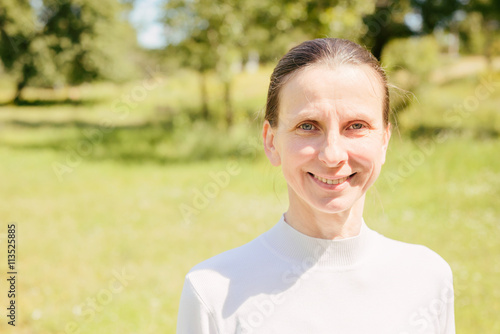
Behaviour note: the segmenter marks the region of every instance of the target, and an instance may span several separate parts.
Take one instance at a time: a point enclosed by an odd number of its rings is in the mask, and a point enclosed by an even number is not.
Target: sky
[[[165,46],[162,36],[163,32],[163,28],[162,24],[158,22],[160,18],[160,10],[158,9],[162,2],[162,0],[138,0],[134,2],[134,7],[130,15],[130,20],[137,31],[137,36],[139,44],[143,47],[152,49],[157,48],[161,48]]]

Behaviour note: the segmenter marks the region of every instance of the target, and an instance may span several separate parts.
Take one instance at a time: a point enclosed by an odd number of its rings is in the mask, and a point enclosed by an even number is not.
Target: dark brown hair
[[[339,65],[368,65],[377,73],[384,88],[383,113],[384,124],[388,126],[390,109],[389,102],[389,91],[385,72],[376,58],[367,50],[363,47],[349,40],[333,38],[324,38],[306,41],[294,47],[280,59],[271,76],[267,100],[265,118],[274,127],[278,125],[279,113],[279,97],[281,89],[291,75],[298,70],[317,63],[323,62],[328,65],[338,66]]]

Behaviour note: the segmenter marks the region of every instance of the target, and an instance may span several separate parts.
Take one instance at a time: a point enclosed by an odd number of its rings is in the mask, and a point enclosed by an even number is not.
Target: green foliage
[[[382,64],[386,69],[390,83],[392,87],[390,92],[391,100],[391,108],[393,112],[394,123],[399,123],[399,115],[411,105],[414,101],[412,93],[418,92],[419,87],[423,84],[428,82],[429,75],[433,70],[439,66],[439,46],[433,36],[425,36],[400,39],[394,39],[385,47],[382,56]]]
[[[468,5],[469,13],[459,24],[457,28],[460,34],[461,41],[463,41],[462,52],[472,54],[484,54],[489,62],[492,56],[500,54],[500,43],[498,39],[499,35],[500,18],[500,6],[498,2],[494,1],[471,1]]]
[[[483,18],[481,14],[477,12],[471,12],[459,25],[459,30],[461,42],[461,50],[463,54],[480,54],[484,51],[484,47],[486,40],[485,32],[482,26],[483,24]]]
[[[405,22],[406,15],[411,13],[412,9],[408,1],[385,1],[381,2],[376,2],[374,12],[363,17],[364,29],[360,31],[361,33],[360,39],[363,44],[370,48],[373,55],[380,60],[382,52],[388,42],[393,39],[409,37],[414,34]]]
[[[291,1],[287,0],[250,2],[238,0],[226,1],[200,1],[174,0],[166,2],[165,13],[165,23],[168,28],[171,45],[167,47],[168,54],[177,56],[183,66],[187,66],[201,73],[202,109],[206,119],[209,115],[205,77],[206,71],[215,71],[225,86],[225,117],[229,125],[232,119],[232,80],[251,53],[258,53],[261,60],[274,62],[291,47],[306,39],[328,37],[348,38],[366,45],[378,59],[385,58],[384,62],[391,67],[404,70],[393,76],[397,84],[406,90],[413,91],[422,83],[433,68],[439,65],[438,56],[440,49],[445,49],[445,44],[438,45],[433,34],[437,28],[445,38],[456,34],[462,16],[482,14],[498,26],[498,19],[486,12],[496,6],[493,2],[472,3],[466,6],[459,0],[447,0],[438,2],[409,0],[401,1],[315,1],[307,0]],[[479,39],[487,55],[495,49],[494,40],[489,33],[488,38]],[[462,33],[478,41],[476,32],[462,29]],[[398,103],[402,110],[406,103]],[[414,24],[407,23],[413,18]]]
[[[420,13],[422,18],[422,31],[426,33],[432,33],[435,28],[445,28],[449,27],[457,11],[463,9],[463,1],[457,0],[428,1],[414,0],[410,0],[412,7]]]
[[[232,92],[234,75],[239,72],[244,59],[248,59],[251,53],[262,53],[266,59],[279,57],[292,45],[308,37],[323,37],[328,34],[338,37],[355,38],[359,29],[363,26],[362,16],[373,10],[373,3],[360,0],[348,2],[340,1],[334,3],[306,0],[277,2],[268,0],[264,1],[243,1],[239,0],[225,1],[194,1],[176,0],[166,2],[165,22],[175,39],[181,37],[180,44],[168,48],[182,56],[183,63],[201,73],[201,92],[206,91],[203,74],[209,70],[214,70],[224,85],[225,122],[229,125],[233,122]],[[202,104],[203,113],[208,115],[206,97]]]
[[[0,57],[5,69],[18,77],[18,91],[15,98],[20,99],[20,92],[26,85],[45,86],[75,85],[95,80],[125,81],[136,75],[126,55],[131,53],[135,45],[135,38],[131,39],[133,32],[129,25],[120,18],[126,8],[116,0],[46,0],[37,2],[35,7],[24,1],[8,1],[0,3],[0,28],[1,32],[0,49]]]
[[[374,11],[374,1],[337,1],[333,2],[304,0],[298,1],[264,1],[252,2],[235,0],[231,1],[210,1],[212,2],[175,0],[166,3],[165,22],[171,33],[170,42],[183,41],[182,46],[186,48],[192,56],[193,67],[197,69],[215,68],[224,72],[232,62],[246,58],[248,52],[255,50],[263,54],[265,59],[281,56],[290,46],[306,38],[331,36],[358,39],[360,31],[365,30],[362,17]],[[200,55],[205,55],[200,60]]]
[[[416,37],[404,39],[396,39],[391,41],[386,47],[382,56],[382,62],[389,72],[393,72],[403,70],[407,72],[409,77],[406,83],[403,82],[399,83],[404,89],[413,89],[420,85],[423,81],[427,79],[430,73],[439,66],[439,46],[436,40],[433,36],[426,36],[422,37]]]
[[[19,57],[23,57],[27,51],[29,45],[27,42],[31,36],[35,33],[35,26],[31,18],[35,15],[29,0],[6,0],[1,2],[0,7],[0,58],[5,69],[10,70],[15,66]]]

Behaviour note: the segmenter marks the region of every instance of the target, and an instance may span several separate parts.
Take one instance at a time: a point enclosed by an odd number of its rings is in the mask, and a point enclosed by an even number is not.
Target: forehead
[[[321,64],[317,64],[300,70],[290,76],[280,92],[280,104],[279,108],[280,118],[287,118],[306,113],[311,114],[317,113],[334,112],[340,115],[344,114],[363,113],[367,116],[383,118],[382,112],[384,93],[384,88],[376,72],[367,65],[341,65],[334,68]]]

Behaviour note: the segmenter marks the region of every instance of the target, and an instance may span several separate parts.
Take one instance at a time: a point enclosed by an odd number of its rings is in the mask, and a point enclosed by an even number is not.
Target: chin
[[[347,203],[343,201],[334,200],[327,203],[317,203],[320,204],[316,206],[316,210],[329,214],[336,214],[348,211],[353,207],[355,203],[348,201]]]
[[[346,195],[335,198],[310,198],[306,201],[310,207],[317,211],[322,212],[328,214],[336,214],[348,211],[352,209],[356,204],[360,198],[359,198]]]

